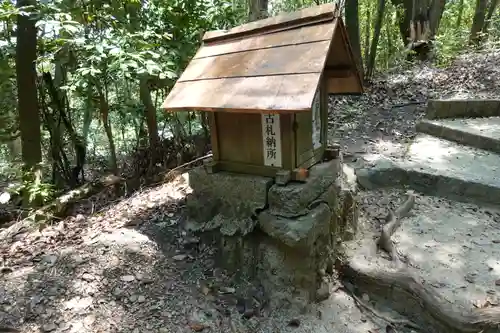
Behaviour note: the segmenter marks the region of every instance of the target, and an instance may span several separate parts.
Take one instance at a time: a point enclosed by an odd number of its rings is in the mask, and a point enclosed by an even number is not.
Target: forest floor
[[[242,281],[237,281],[214,266],[214,250],[182,231],[184,197],[190,189],[182,176],[171,182],[143,189],[126,198],[115,198],[111,192],[102,192],[81,202],[71,216],[41,230],[29,230],[18,223],[0,231],[0,252],[6,261],[0,269],[0,323],[16,327],[22,332],[200,332],[308,332],[323,333],[386,332],[387,322],[373,316],[353,300],[340,286],[329,299],[319,304],[303,307],[290,302],[277,309],[265,309],[260,315],[247,310],[244,304],[262,299],[261,291]],[[500,96],[500,51],[482,54],[467,54],[445,70],[422,65],[378,78],[362,97],[349,97],[332,99],[331,137],[340,142],[352,160],[371,152],[397,157],[415,134],[413,125],[423,114],[428,98]],[[410,220],[410,227],[428,238],[420,244],[409,244],[403,232],[395,236],[402,249],[419,255],[411,259],[429,272],[436,267],[425,267],[425,253],[430,251],[452,262],[460,255],[448,244],[436,245],[433,241],[432,221],[419,219],[420,213],[432,209],[456,216],[472,216],[497,224],[500,215],[496,210],[421,196]],[[367,229],[378,228],[389,207],[399,204],[400,190],[360,192],[362,226]],[[499,239],[481,240],[486,235],[492,236],[491,224],[486,224],[474,235],[469,235],[468,244],[460,244],[462,235],[449,230],[439,232],[452,242],[471,247],[472,243],[484,247],[476,251],[484,256],[485,249]],[[474,282],[482,266],[458,272]],[[461,258],[470,262],[485,259]]]

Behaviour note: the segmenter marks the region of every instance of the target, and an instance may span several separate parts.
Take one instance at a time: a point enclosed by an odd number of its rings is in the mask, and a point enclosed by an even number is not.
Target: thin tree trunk
[[[371,18],[370,3],[366,4],[366,15],[365,34],[364,53],[364,58],[366,62],[367,60],[369,55],[370,35],[371,22]]]
[[[87,95],[85,98],[85,107],[83,119],[83,127],[82,134],[84,142],[87,142],[89,131],[90,133],[90,127],[92,122],[94,109],[93,108],[91,91],[87,91]]]
[[[150,161],[153,166],[156,163],[158,142],[159,144],[158,128],[156,112],[156,108],[152,100],[147,76],[142,76],[139,81],[139,93],[141,101],[144,106],[146,122],[148,130],[149,146],[151,154],[151,159]],[[136,32],[140,30],[141,24],[140,18],[141,10],[140,3],[128,6],[128,11],[130,15],[130,28],[132,32]]]
[[[152,163],[156,163],[156,151],[158,144],[159,140],[158,133],[158,129],[156,113],[156,109],[154,105],[152,100],[150,91],[145,78],[141,78],[140,83],[140,96],[141,100],[144,105],[145,109],[145,114],[147,126],[148,127],[149,143],[150,149],[152,153]]]
[[[457,16],[457,20],[455,25],[455,29],[458,30],[459,30],[462,23],[463,14],[464,6],[464,0],[460,0],[459,5],[459,11]]]
[[[438,31],[441,19],[444,12],[445,7],[446,3],[446,0],[433,0],[431,9],[429,17],[430,39],[434,38]]]
[[[101,115],[103,124],[108,140],[110,151],[110,166],[114,174],[117,175],[118,171],[116,151],[112,130],[109,120],[109,105],[103,92],[100,87],[98,88],[99,100]]]
[[[360,32],[359,27],[359,7],[358,0],[347,0],[346,4],[345,13],[347,30],[351,47],[353,51],[356,62],[360,71],[363,72],[363,64],[361,52]]]
[[[249,0],[249,10],[248,21],[250,22],[268,17],[268,0]]]
[[[491,2],[488,11],[486,15],[486,19],[483,27],[482,30],[483,35],[487,35],[488,33],[489,26],[491,22],[493,15],[494,12],[499,2],[499,0],[491,0]]]
[[[392,22],[388,21],[385,26],[386,30],[387,45],[386,62],[386,67],[389,67],[390,63],[390,60],[392,55],[392,51],[393,47],[391,37],[391,24]]]
[[[401,38],[405,47],[409,44],[410,40],[410,26],[412,19],[413,4],[413,0],[391,0],[392,4],[397,8],[401,8],[403,10],[398,10],[397,14],[398,18],[398,24]]]
[[[377,12],[377,17],[375,25],[374,33],[373,38],[371,44],[367,67],[365,77],[368,79],[372,77],[375,63],[377,48],[382,28],[385,9],[385,0],[379,0]]]
[[[34,167],[42,161],[41,142],[41,124],[38,106],[37,87],[36,82],[37,74],[35,65],[37,57],[37,29],[33,17],[24,15],[18,15],[17,22],[16,66],[18,99],[19,125],[21,134],[22,150],[22,159],[28,168]],[[20,7],[34,5],[36,1],[30,0],[17,0],[17,6]]]
[[[481,31],[483,28],[485,23],[485,19],[487,6],[487,0],[476,0],[476,6],[470,33],[469,43],[478,46],[481,42]]]

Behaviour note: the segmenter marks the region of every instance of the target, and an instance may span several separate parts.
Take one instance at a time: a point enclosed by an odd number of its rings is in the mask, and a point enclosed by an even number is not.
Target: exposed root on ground
[[[346,245],[345,259],[337,266],[343,279],[354,285],[356,290],[365,293],[376,299],[377,297],[390,303],[391,308],[412,320],[407,322],[392,319],[373,309],[370,305],[361,304],[361,308],[367,309],[374,315],[385,320],[395,326],[422,327],[422,332],[449,333],[500,333],[500,307],[493,307],[477,309],[465,309],[452,304],[439,295],[433,288],[426,285],[404,264],[403,255],[399,253],[391,239],[392,235],[402,223],[402,218],[408,214],[415,202],[415,196],[410,193],[406,201],[394,212],[389,212],[377,243],[378,248],[389,254],[390,260],[383,259],[376,254],[372,257],[360,253]],[[353,290],[352,292],[358,305],[364,302],[355,295]]]
[[[386,224],[382,227],[381,235],[377,243],[378,247],[386,252],[390,256],[391,260],[396,261],[400,259],[400,255],[392,241],[391,238],[395,231],[399,228],[401,224],[402,218],[406,216],[413,207],[415,202],[415,194],[410,193],[406,201],[393,213],[390,209],[386,219]]]

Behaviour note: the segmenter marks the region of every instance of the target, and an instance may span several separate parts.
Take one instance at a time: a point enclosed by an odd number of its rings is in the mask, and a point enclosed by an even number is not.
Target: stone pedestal
[[[342,240],[351,239],[355,232],[357,224],[357,206],[353,195],[355,184],[348,183],[343,171],[340,158],[311,167],[307,183],[290,183],[285,186],[276,185],[271,178],[225,173],[208,174],[202,166],[189,172],[189,181],[192,192],[187,199],[187,219],[186,227],[192,231],[211,236],[217,241],[220,249],[220,263],[231,271],[240,273],[246,278],[258,280],[269,293],[283,293],[311,301],[318,299],[318,291],[324,294],[325,286],[328,281],[328,273],[333,270],[337,246]]]

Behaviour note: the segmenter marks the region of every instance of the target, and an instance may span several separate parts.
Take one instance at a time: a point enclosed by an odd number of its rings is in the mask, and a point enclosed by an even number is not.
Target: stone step
[[[429,100],[428,102],[426,116],[429,119],[458,118],[463,117],[485,117],[500,116],[500,99],[441,99],[437,100]]]
[[[487,117],[485,118],[463,118],[451,119],[429,120],[425,119],[416,124],[416,128],[417,132],[426,134],[460,143],[469,146],[487,150],[498,153],[500,153],[500,117]]]
[[[454,142],[424,134],[419,134],[409,146],[404,159],[394,161],[381,157],[375,157],[356,170],[359,184],[366,188],[371,189],[379,187],[399,186],[408,187],[425,194],[445,197],[459,201],[471,202],[480,202],[494,204],[500,203],[500,155],[492,152],[472,147],[465,146]]]

